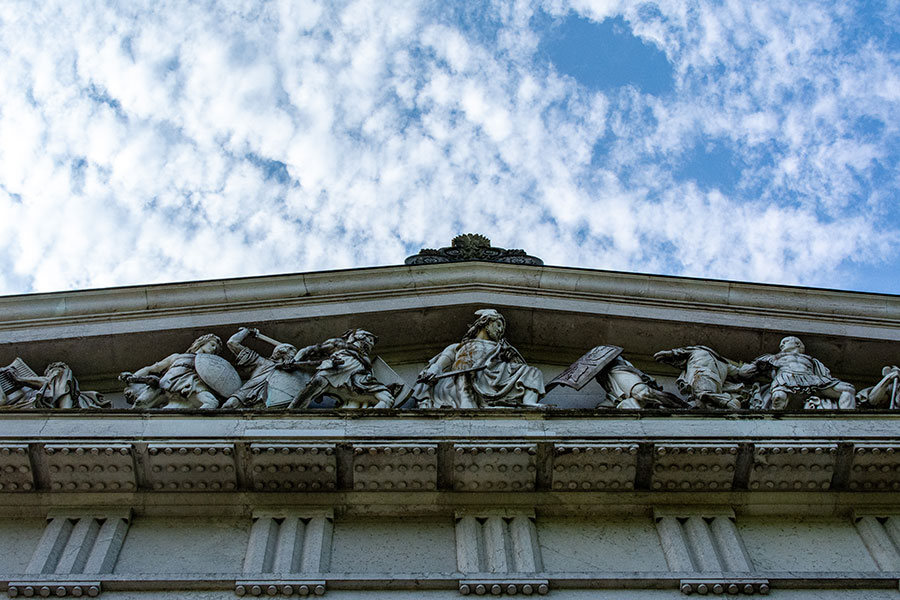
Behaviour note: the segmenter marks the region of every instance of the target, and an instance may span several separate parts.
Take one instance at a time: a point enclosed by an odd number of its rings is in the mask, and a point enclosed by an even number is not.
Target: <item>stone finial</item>
[[[543,265],[543,261],[536,257],[526,254],[524,250],[499,248],[491,246],[491,240],[480,234],[469,233],[456,236],[452,241],[451,246],[438,249],[423,249],[417,254],[406,258],[405,265],[418,265],[470,261],[482,261],[539,266]]]

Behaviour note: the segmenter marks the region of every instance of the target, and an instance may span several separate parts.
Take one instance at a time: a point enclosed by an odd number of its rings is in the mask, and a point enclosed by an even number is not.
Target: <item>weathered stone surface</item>
[[[875,445],[863,444],[856,444],[853,454],[853,458],[848,487],[852,490],[879,490],[900,490],[900,445],[889,445],[879,444]]]
[[[34,487],[33,471],[28,453],[28,446],[20,444],[7,444],[0,447],[0,492],[31,491]]]
[[[535,463],[536,445],[462,444],[455,444],[453,456],[453,489],[459,491],[497,491],[501,492],[533,490],[535,486],[536,468]]]
[[[737,444],[657,444],[655,448],[653,473],[651,488],[655,490],[686,491],[713,490],[729,490],[732,486],[738,449]]]
[[[636,444],[556,444],[554,454],[552,476],[552,489],[564,491],[586,491],[629,490],[634,488],[638,447]]]
[[[353,488],[357,490],[382,491],[392,490],[405,491],[431,491],[436,489],[437,481],[437,445],[411,445],[396,444],[392,445],[353,445]]]
[[[148,451],[150,467],[148,477],[151,487],[156,490],[189,491],[206,491],[233,490],[237,487],[233,445],[227,444],[149,444]]]
[[[257,443],[250,444],[249,473],[252,489],[262,491],[321,491],[334,490],[336,486],[336,460],[334,444],[324,444]]]
[[[44,448],[51,491],[132,491],[136,489],[136,480],[134,464],[133,448],[132,444],[101,444],[97,445],[65,444],[45,444]]]
[[[823,444],[809,445],[784,443],[786,444],[757,445],[755,449],[754,460],[748,487],[752,490],[775,491],[826,490],[830,488],[834,467],[837,448],[836,444]]]

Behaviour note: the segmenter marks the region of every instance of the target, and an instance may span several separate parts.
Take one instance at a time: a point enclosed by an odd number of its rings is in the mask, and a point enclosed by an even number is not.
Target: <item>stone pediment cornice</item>
[[[667,276],[560,267],[474,263],[381,267],[204,281],[0,297],[0,330],[51,323],[128,320],[144,315],[166,315],[248,309],[298,304],[327,303],[374,297],[410,296],[417,297],[458,290],[514,293],[521,296],[563,297],[671,307],[693,307],[741,312],[878,323],[900,320],[900,297],[890,295]]]
[[[728,356],[746,361],[776,346],[786,332],[802,336],[812,353],[850,380],[871,381],[884,364],[893,364],[900,335],[900,298],[892,296],[558,267],[467,262],[434,265],[385,267],[6,297],[0,298],[0,354],[39,366],[55,359],[68,363],[84,382],[99,382],[96,389],[111,390],[106,383],[116,374],[159,359],[153,348],[177,349],[185,347],[198,336],[213,331],[225,340],[240,326],[264,326],[269,335],[303,345],[328,338],[351,327],[362,327],[379,335],[379,352],[390,362],[395,351],[400,362],[426,359],[433,350],[459,338],[459,324],[468,322],[473,310],[490,306],[501,309],[508,322],[510,340],[531,360],[564,365],[600,342],[624,346],[632,357],[649,359],[656,350],[701,341]]]

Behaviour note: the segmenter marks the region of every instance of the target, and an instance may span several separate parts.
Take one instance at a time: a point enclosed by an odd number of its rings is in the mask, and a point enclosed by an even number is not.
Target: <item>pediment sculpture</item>
[[[48,364],[42,375],[38,375],[18,356],[9,366],[0,369],[0,409],[45,409],[60,408],[65,409],[80,408],[84,409],[107,408],[111,403],[96,391],[81,391],[77,380],[68,364],[59,361]]]
[[[543,408],[539,401],[545,393],[542,373],[535,367],[529,366],[521,355],[505,338],[506,322],[504,317],[495,309],[483,309],[475,312],[477,318],[459,343],[451,344],[429,361],[426,367],[418,376],[412,394],[419,408],[447,408],[466,409],[512,407]]]
[[[126,383],[125,398],[135,409],[154,408],[215,409],[219,407],[221,399],[240,389],[240,378],[231,365],[217,354],[223,349],[221,339],[213,334],[206,334],[197,338],[184,353],[175,353],[153,364],[132,372],[122,372],[118,378]]]
[[[639,409],[644,408],[687,408],[688,404],[676,395],[665,391],[659,383],[645,373],[636,368],[622,356],[623,348],[610,345],[601,345],[593,348],[546,385],[549,391],[559,385],[581,390],[594,378],[605,390],[605,398],[598,404],[597,408]]]
[[[781,340],[779,353],[760,356],[740,368],[740,377],[747,378],[762,376],[768,379],[769,385],[760,400],[759,408],[779,410],[791,408],[824,409],[856,409],[856,392],[854,386],[832,376],[828,368],[819,360],[804,353],[805,347],[801,340],[795,336],[787,336]]]
[[[679,391],[689,399],[694,407],[703,408],[741,409],[748,406],[751,391],[740,377],[740,363],[724,358],[711,348],[701,345],[693,345],[657,352],[653,357],[658,361],[683,369],[676,381]]]
[[[876,385],[862,389],[857,394],[857,401],[859,405],[872,408],[893,410],[900,409],[900,395],[898,395],[898,381],[900,381],[900,367],[894,366],[885,366],[882,370],[882,378]]]
[[[305,409],[314,401],[319,401],[326,395],[336,398],[338,408],[393,408],[402,396],[405,384],[384,362],[371,354],[377,339],[375,335],[363,329],[351,329],[338,338],[332,338],[321,343],[303,348],[293,357],[293,365],[314,364],[315,369],[306,385],[288,405],[288,409]]]
[[[836,378],[820,360],[805,353],[805,345],[795,335],[782,338],[779,353],[761,355],[746,363],[728,359],[706,345],[689,345],[657,352],[654,360],[681,370],[674,384],[678,394],[665,390],[658,381],[626,360],[622,346],[596,345],[545,386],[541,371],[527,362],[506,338],[506,320],[496,309],[476,310],[475,319],[461,339],[429,360],[411,388],[392,368],[373,352],[378,337],[365,329],[352,329],[339,336],[297,349],[295,345],[266,336],[255,328],[241,327],[226,343],[234,358],[234,365],[219,354],[224,347],[220,338],[211,333],[200,336],[184,352],[171,354],[155,363],[118,376],[126,385],[123,396],[134,409],[205,409],[302,410],[329,397],[338,409],[401,408],[411,396],[416,409],[550,408],[540,400],[558,385],[580,390],[594,380],[605,390],[596,408],[641,409],[709,409],[732,410],[900,409],[900,366],[885,366],[880,381],[857,392],[854,385]],[[51,362],[40,376],[19,357],[11,364],[0,369],[0,409],[109,408],[112,403],[97,392],[82,392],[71,368],[64,362]],[[247,345],[252,340],[272,347],[269,357]]]

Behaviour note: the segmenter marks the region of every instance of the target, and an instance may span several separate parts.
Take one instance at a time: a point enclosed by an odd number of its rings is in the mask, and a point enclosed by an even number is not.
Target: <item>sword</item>
[[[275,346],[281,345],[283,343],[261,333],[257,333],[254,337],[260,340],[268,343]]]
[[[892,384],[892,389],[890,405],[890,409],[893,410],[897,409],[897,390],[898,384],[897,377],[895,377]]]
[[[434,376],[432,380],[436,380],[461,374],[469,373],[479,371],[487,368],[488,364],[483,364],[475,367],[448,372],[442,373]]]

